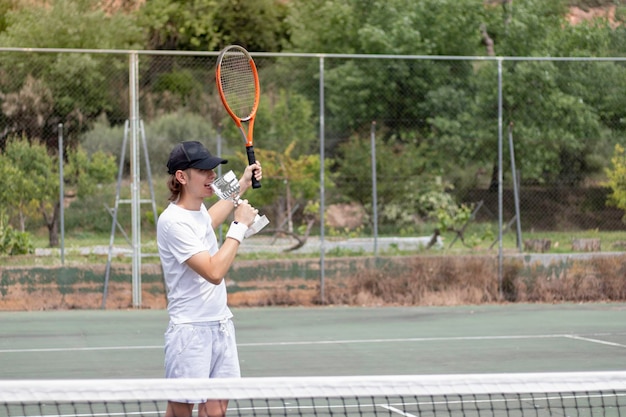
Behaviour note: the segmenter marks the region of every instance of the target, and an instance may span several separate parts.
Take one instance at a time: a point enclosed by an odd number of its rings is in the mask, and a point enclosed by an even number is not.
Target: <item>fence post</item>
[[[378,221],[377,198],[377,187],[376,154],[376,145],[375,138],[376,122],[372,120],[371,127],[371,133],[370,137],[371,143],[371,165],[372,187],[372,199],[373,221],[373,226],[374,242],[373,246],[375,259],[378,255]]]
[[[320,105],[320,190],[320,301],[322,305],[325,304],[325,290],[324,286],[325,276],[325,236],[324,232],[325,222],[325,182],[324,184],[325,176],[325,139],[324,132],[325,128],[324,113],[324,57],[320,55],[319,62],[320,79],[319,83]]]
[[[131,197],[132,246],[133,251],[132,268],[132,289],[133,307],[140,308],[142,303],[141,296],[141,246],[140,213],[140,173],[139,142],[138,138],[139,124],[138,83],[138,55],[136,51],[132,51],[129,57],[130,61],[129,70],[130,118],[131,144],[131,170],[132,174]]]
[[[60,253],[61,265],[64,266],[65,256],[65,246],[64,237],[65,233],[64,210],[64,160],[63,137],[63,123],[58,123],[58,146],[59,168],[59,215],[60,249]]]
[[[500,299],[504,298],[502,289],[503,279],[503,201],[503,123],[503,103],[502,80],[502,58],[497,58],[498,72],[498,243],[498,288]]]

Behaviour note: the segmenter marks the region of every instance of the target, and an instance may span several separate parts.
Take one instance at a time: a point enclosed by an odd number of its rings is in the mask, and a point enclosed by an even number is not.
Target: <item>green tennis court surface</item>
[[[243,308],[233,309],[243,376],[306,376],[540,372],[622,370],[626,369],[626,303],[606,304],[566,304],[546,305],[524,304],[487,306],[362,308],[347,307],[289,308]],[[93,378],[158,378],[163,376],[163,334],[168,320],[166,311],[145,310],[123,311],[97,311],[74,310],[38,312],[0,312],[0,379]]]

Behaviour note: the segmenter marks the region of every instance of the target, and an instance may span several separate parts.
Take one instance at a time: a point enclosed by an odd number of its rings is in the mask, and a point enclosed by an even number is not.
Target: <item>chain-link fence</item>
[[[253,53],[260,74],[262,99],[255,127],[256,157],[264,163],[264,186],[254,198],[277,226],[292,231],[307,224],[319,198],[326,226],[321,233],[369,236],[431,236],[436,230],[447,236],[446,247],[492,248],[506,238],[508,247],[524,251],[543,251],[567,246],[576,239],[601,238],[602,250],[623,250],[623,210],[609,204],[611,189],[606,183],[616,145],[626,145],[626,71],[624,59],[453,57]],[[145,138],[154,178],[164,177],[167,155],[175,142],[198,139],[233,162],[230,166],[240,170],[245,162],[242,138],[223,110],[215,88],[214,73],[217,54],[152,51],[32,50],[1,48],[0,53],[1,147],[12,135],[43,140],[52,151],[57,148],[58,126],[62,124],[66,148],[81,144],[90,151],[103,150],[119,156],[123,137],[132,136],[134,120]],[[125,174],[132,174],[132,153],[126,153]],[[325,174],[320,176],[320,160],[323,156]],[[110,223],[109,214],[103,210],[101,216]],[[161,208],[166,202],[160,195],[157,202]]]

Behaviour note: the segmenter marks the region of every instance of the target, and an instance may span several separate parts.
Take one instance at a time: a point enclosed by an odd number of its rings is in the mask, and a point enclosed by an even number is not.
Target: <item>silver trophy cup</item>
[[[216,179],[211,185],[214,192],[221,200],[230,200],[234,203],[235,207],[241,202],[240,195],[240,187],[238,179],[232,170],[229,171],[221,177]],[[257,215],[254,222],[249,228],[245,235],[246,238],[257,233],[265,227],[269,222],[265,215],[261,216]]]

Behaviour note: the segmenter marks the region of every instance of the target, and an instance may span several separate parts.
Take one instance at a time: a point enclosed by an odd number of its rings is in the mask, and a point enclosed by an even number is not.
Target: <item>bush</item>
[[[180,111],[163,115],[145,125],[144,132],[147,145],[151,170],[156,176],[166,173],[166,166],[169,155],[175,144],[182,141],[195,140],[202,142],[211,152],[215,153],[217,148],[217,135],[209,120],[199,115],[180,110]],[[93,129],[82,136],[81,143],[90,155],[99,150],[114,155],[119,164],[124,136],[124,126],[110,126],[106,120],[100,120]],[[131,143],[130,132],[126,132],[127,138],[124,166],[128,173],[130,165],[130,147]],[[143,173],[142,177],[146,178],[145,172],[145,156],[143,150],[143,143],[140,143],[140,157],[141,169]],[[140,141],[142,133],[140,132]]]
[[[31,235],[29,233],[16,231],[12,226],[8,224],[6,215],[0,215],[0,254],[5,255],[18,255],[34,253],[34,246]]]
[[[619,144],[615,146],[615,152],[612,161],[613,168],[606,170],[608,178],[608,186],[612,189],[612,193],[610,194],[608,204],[609,204],[621,209],[626,210],[626,150]],[[626,214],[622,219],[626,224]]]

